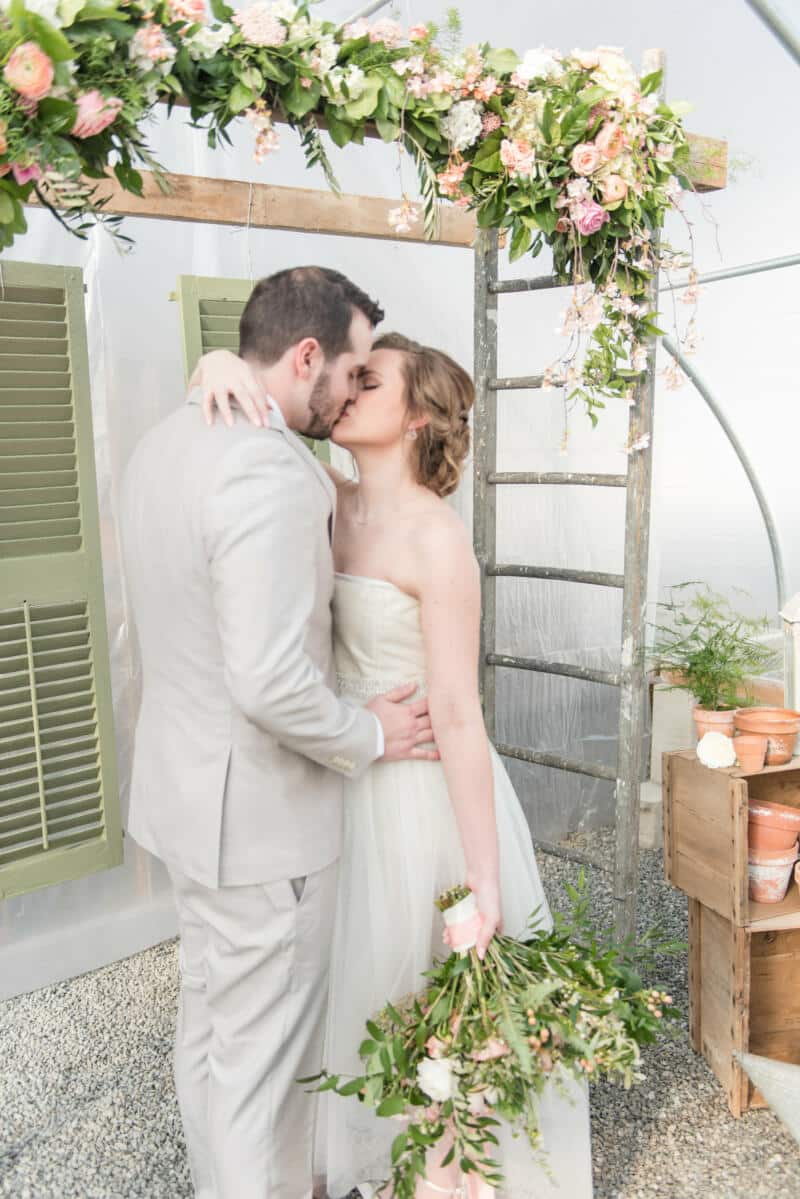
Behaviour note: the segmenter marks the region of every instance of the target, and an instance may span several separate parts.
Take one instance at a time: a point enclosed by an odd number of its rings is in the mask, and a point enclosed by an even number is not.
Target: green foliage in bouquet
[[[701,709],[720,711],[751,705],[754,701],[743,693],[748,678],[763,673],[774,659],[774,651],[757,638],[770,628],[766,617],[759,619],[747,617],[736,611],[727,599],[701,583],[687,582],[671,589],[669,600],[658,606],[664,615],[662,621],[653,625],[655,637],[650,656],[654,669],[674,671],[679,679],[674,685],[692,693]]]
[[[496,935],[482,962],[474,949],[454,953],[427,973],[427,987],[420,993],[386,1006],[367,1023],[367,1037],[358,1050],[364,1066],[363,1075],[348,1079],[327,1073],[301,1082],[317,1082],[319,1090],[357,1098],[381,1116],[405,1121],[392,1146],[390,1188],[395,1199],[413,1199],[418,1178],[425,1178],[427,1153],[441,1145],[443,1166],[455,1162],[464,1174],[476,1173],[495,1188],[503,1185],[501,1167],[492,1155],[500,1119],[525,1136],[547,1167],[540,1145],[538,1098],[550,1079],[606,1077],[629,1087],[640,1079],[640,1046],[655,1040],[667,1019],[676,1016],[670,995],[644,987],[640,971],[653,963],[656,955],[682,949],[651,931],[637,944],[616,945],[598,936],[590,922],[584,873],[577,888],[568,888],[573,909],[568,919],[556,915],[554,929],[536,928],[536,912],[524,941]],[[470,894],[464,887],[443,895],[437,903],[444,911]]]

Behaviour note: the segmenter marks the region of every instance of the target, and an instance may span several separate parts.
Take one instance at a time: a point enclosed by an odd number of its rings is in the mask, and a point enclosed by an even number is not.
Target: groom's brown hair
[[[349,335],[354,310],[361,311],[373,328],[384,318],[383,310],[349,279],[338,271],[316,265],[283,270],[261,280],[255,286],[240,318],[240,357],[253,359],[266,366],[280,360],[288,348],[309,336],[318,340],[327,361],[351,349]]]

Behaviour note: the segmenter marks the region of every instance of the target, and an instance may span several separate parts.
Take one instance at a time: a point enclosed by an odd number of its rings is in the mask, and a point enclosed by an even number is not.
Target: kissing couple
[[[301,266],[258,281],[241,316],[239,356],[215,350],[199,362],[187,403],[145,434],[127,466],[121,500],[122,561],[142,660],[142,702],[136,733],[128,833],[167,865],[178,911],[180,987],[173,1072],[197,1199],[340,1199],[355,1190],[369,1199],[388,1175],[396,1125],[354,1101],[315,1095],[295,1081],[322,1070],[357,1075],[366,1018],[424,985],[423,973],[442,952],[442,920],[433,899],[457,883],[472,888],[480,911],[479,954],[498,929],[521,935],[534,908],[550,922],[527,824],[513,787],[485,732],[478,693],[480,584],[469,533],[445,498],[456,489],[469,451],[473,381],[448,355],[395,333],[373,338],[383,310],[349,279],[330,269]],[[592,1190],[588,1100],[584,1085],[553,1080],[541,1098],[541,1121],[550,1174],[537,1165],[528,1144],[501,1137],[504,1199],[589,1199]],[[457,1163],[443,1168],[432,1153],[417,1199],[465,1194]],[[303,439],[328,440],[353,455],[356,482],[321,464]]]

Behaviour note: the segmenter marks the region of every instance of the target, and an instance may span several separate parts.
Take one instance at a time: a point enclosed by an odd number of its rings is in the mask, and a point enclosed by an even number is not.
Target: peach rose
[[[25,42],[17,47],[11,55],[4,69],[4,76],[9,85],[25,99],[36,102],[45,97],[50,90],[54,77],[54,69],[52,61],[35,42]]]
[[[618,204],[625,199],[628,191],[628,186],[624,179],[618,174],[610,174],[601,180],[599,184],[602,196],[603,203],[607,205]]]
[[[97,135],[112,124],[123,107],[123,101],[115,97],[104,97],[96,88],[79,95],[77,99],[78,114],[71,130],[73,136],[83,139]]]
[[[192,24],[205,24],[207,18],[205,0],[168,0],[168,8],[173,18]]]
[[[597,135],[594,143],[602,157],[607,160],[611,160],[619,156],[625,148],[625,137],[621,126],[613,122],[607,122],[602,127]]]
[[[594,143],[581,143],[574,148],[571,159],[571,167],[578,175],[587,176],[592,174],[600,164],[600,152]]]

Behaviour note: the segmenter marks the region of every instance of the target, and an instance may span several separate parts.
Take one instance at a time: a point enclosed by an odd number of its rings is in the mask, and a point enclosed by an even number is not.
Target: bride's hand
[[[202,392],[202,408],[207,424],[213,425],[216,409],[220,413],[225,424],[230,427],[235,423],[230,403],[235,403],[247,417],[251,424],[261,427],[269,427],[269,410],[265,396],[250,367],[245,361],[228,350],[221,349],[211,351],[201,357],[189,382],[189,388],[199,387]]]
[[[501,902],[499,880],[495,877],[480,881],[472,880],[468,874],[467,885],[476,897],[477,907],[482,920],[481,927],[476,940],[476,947],[479,958],[483,959],[489,944],[496,932],[502,931]]]

